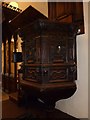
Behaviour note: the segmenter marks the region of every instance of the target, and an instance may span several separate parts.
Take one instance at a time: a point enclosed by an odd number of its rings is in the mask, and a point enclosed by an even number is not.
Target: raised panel
[[[62,63],[66,62],[66,58],[67,54],[66,56],[67,52],[66,54],[67,48],[67,43],[66,45],[67,41],[65,40],[69,38],[67,37],[66,33],[58,33],[59,35],[54,36],[56,35],[52,35],[49,39],[49,59],[50,63],[60,63],[64,62]]]
[[[31,41],[24,44],[26,44],[25,47],[26,47],[25,50],[25,58],[26,62],[24,63],[35,63],[36,59],[35,52],[36,54],[36,43],[35,42],[37,41],[33,40]]]
[[[63,80],[67,80],[67,69],[65,68],[55,67],[51,67],[50,72],[50,78],[49,82],[61,82]]]
[[[56,18],[65,14],[65,3],[63,2],[58,2],[58,5],[56,2]]]
[[[81,2],[75,2],[75,11],[73,11],[74,15],[74,19],[72,19],[76,22],[83,21],[84,18],[83,13],[83,3]]]
[[[83,34],[84,32],[84,22],[83,7],[83,2],[54,2],[54,6],[51,1],[49,4],[48,2],[48,16],[50,20],[52,20],[62,22],[69,23],[73,23],[81,29],[81,32],[80,30],[79,34]],[[52,13],[53,11],[53,15]]]
[[[74,6],[75,8],[74,2],[57,2],[56,5],[56,18],[58,18],[58,17],[70,14],[74,13],[73,12]]]

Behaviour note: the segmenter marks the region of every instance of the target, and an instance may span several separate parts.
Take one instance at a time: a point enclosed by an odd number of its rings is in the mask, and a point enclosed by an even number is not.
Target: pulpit
[[[22,73],[23,75],[21,80],[20,81],[20,89],[23,94],[27,97],[27,100],[32,101],[38,101],[45,105],[46,106],[51,107],[55,107],[56,100],[57,101],[61,99],[65,99],[70,97],[75,93],[76,89],[76,85],[75,81],[77,78],[77,70],[76,51],[76,39],[77,29],[73,24],[63,23],[56,22],[44,19],[39,19],[25,26],[18,30],[19,35],[22,39],[22,49],[23,61],[21,67]]]

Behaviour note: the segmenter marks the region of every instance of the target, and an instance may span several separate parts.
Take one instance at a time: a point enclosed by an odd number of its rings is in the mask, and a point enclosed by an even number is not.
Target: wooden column
[[[4,40],[4,76],[6,72],[6,40]]]
[[[10,80],[11,68],[11,36],[9,36],[8,39],[8,82],[7,80],[8,84],[8,92],[10,92],[10,88],[11,84]]]
[[[8,69],[9,67],[8,72],[9,77],[11,73],[11,36],[9,36],[8,39],[8,54],[9,58],[8,61],[9,65],[8,63],[9,66]]]
[[[4,64],[4,68],[3,72],[4,74],[2,78],[2,81],[3,88],[4,92],[6,88],[5,89],[6,83],[5,79],[6,67],[6,40],[4,40],[4,62],[3,60]]]
[[[15,89],[16,92],[17,88],[17,63],[15,61],[14,66],[14,81],[15,85],[14,83],[15,87],[14,85]],[[17,44],[16,45],[17,41],[17,33],[14,33],[14,52],[16,52],[16,48]]]

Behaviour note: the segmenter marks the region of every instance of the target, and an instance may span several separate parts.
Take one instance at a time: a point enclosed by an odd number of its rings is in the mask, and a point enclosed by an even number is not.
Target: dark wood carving
[[[10,25],[11,20],[19,14],[20,14],[21,10],[18,8],[16,8],[8,4],[9,3],[2,2],[1,5],[2,3],[1,9],[2,7],[2,22],[1,20],[2,24],[1,22],[2,26],[2,41],[4,45],[4,55],[1,57],[5,57],[2,59],[4,59],[3,64],[4,64],[4,68],[2,72],[3,73],[2,82],[3,86],[2,87],[5,92],[10,92],[8,93],[15,91],[16,91],[17,77],[16,73],[17,69],[16,66],[16,62],[15,65],[15,69],[14,73],[15,71],[15,76],[13,77],[11,77],[12,73],[11,63],[12,61],[11,62],[12,56],[12,52],[14,52],[10,49],[12,48],[11,39],[14,32],[12,29],[12,27]],[[13,50],[16,50],[16,45],[15,43],[14,46],[15,49]],[[13,42],[16,43],[16,41]],[[8,48],[7,46],[8,43]],[[7,41],[9,42],[6,42]]]
[[[22,45],[23,57],[22,72],[23,70],[23,80],[20,81],[22,88],[25,92],[26,94],[28,91],[29,96],[31,96],[30,98],[40,99],[44,103],[47,105],[53,106],[57,100],[64,99],[62,98],[67,98],[73,95],[76,90],[76,85],[74,81],[76,80],[77,65],[76,58],[76,39],[77,29],[72,24],[68,24],[62,23],[62,24],[58,22],[54,22],[47,20],[38,19],[33,23],[26,26],[19,30],[19,34],[21,37],[23,41]]]

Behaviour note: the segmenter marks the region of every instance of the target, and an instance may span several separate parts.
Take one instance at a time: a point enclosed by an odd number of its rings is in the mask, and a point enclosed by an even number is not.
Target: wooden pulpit
[[[65,99],[70,97],[75,93],[76,89],[76,85],[75,81],[77,78],[77,71],[76,52],[76,38],[77,30],[75,26],[71,24],[70,24],[55,22],[43,19],[39,19],[23,27],[19,30],[19,34],[23,41],[22,46],[23,62],[21,66],[23,76],[21,82],[20,80],[21,91],[23,91],[25,97],[26,94],[27,98],[28,99],[32,101],[36,100],[39,101],[46,106],[53,107],[55,107],[56,100],[57,101],[61,99]]]

